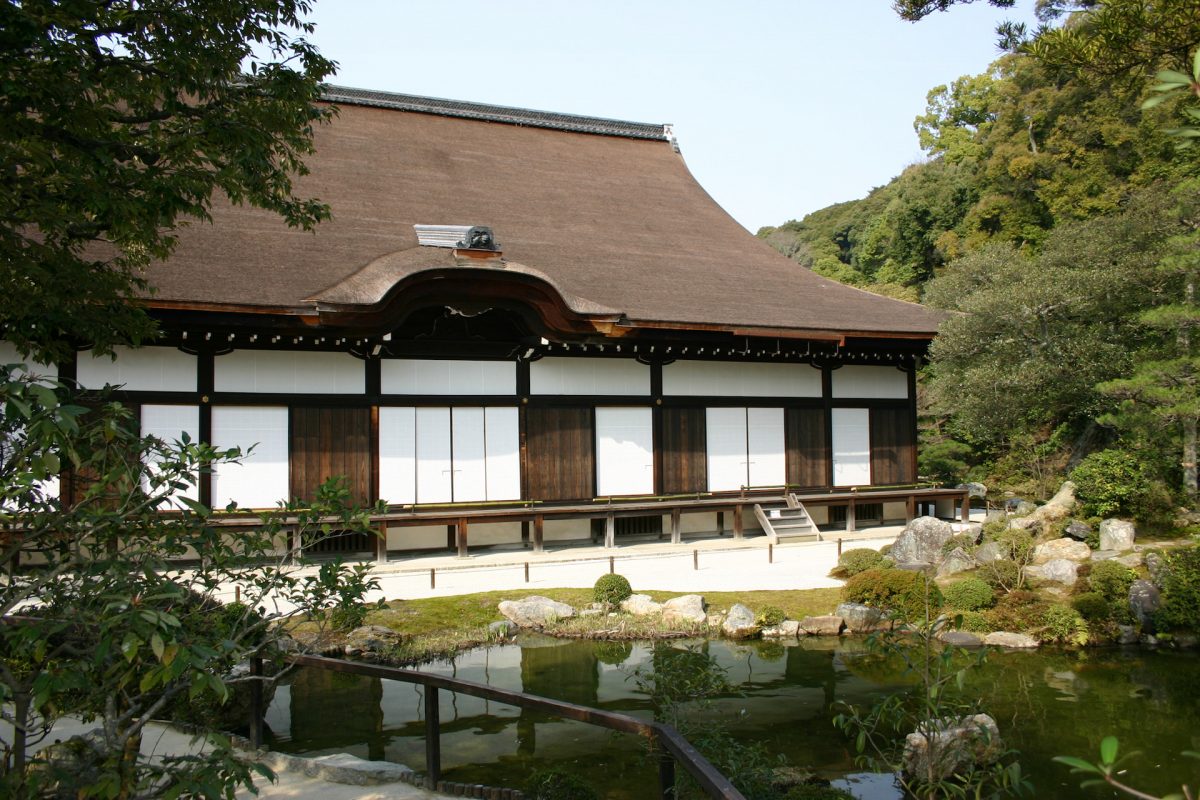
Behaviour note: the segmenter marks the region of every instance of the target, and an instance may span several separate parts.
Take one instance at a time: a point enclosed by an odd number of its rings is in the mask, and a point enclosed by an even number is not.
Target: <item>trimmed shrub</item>
[[[593,588],[593,597],[595,602],[615,606],[632,596],[633,592],[630,583],[624,576],[617,574],[606,574],[597,580]]]
[[[1042,625],[1042,616],[1048,604],[1033,592],[1022,590],[1014,590],[999,598],[993,608],[986,612],[989,621],[995,630],[1021,632],[1032,630]]]
[[[1196,630],[1200,623],[1200,547],[1190,547],[1164,553],[1165,568],[1163,578],[1163,589],[1162,604],[1154,619],[1160,630],[1184,629]]]
[[[1127,603],[1131,585],[1136,578],[1136,573],[1128,567],[1114,560],[1110,560],[1093,563],[1087,577],[1088,586],[1091,591],[1100,594],[1109,604]]]
[[[957,613],[961,618],[960,630],[976,633],[991,633],[994,629],[989,617],[986,613],[979,611],[961,611]]]
[[[762,627],[775,627],[782,623],[786,618],[786,614],[782,609],[772,606],[767,606],[760,611],[756,618],[757,624]]]
[[[977,577],[969,577],[951,584],[942,590],[943,595],[946,605],[951,608],[963,611],[977,611],[991,607],[995,602],[995,595],[993,589],[989,584]]]
[[[885,558],[880,552],[869,548],[855,548],[843,551],[840,557],[837,567],[830,573],[838,577],[848,578],[870,569],[881,569]]]
[[[936,584],[923,573],[914,571],[894,569],[876,569],[863,572],[850,578],[841,592],[845,601],[861,603],[876,608],[891,611],[894,617],[910,620],[924,619],[926,611],[926,595],[928,595],[928,609],[930,614],[936,614],[943,604],[942,594]]]
[[[568,773],[556,770],[544,770],[536,773],[530,778],[524,790],[524,794],[527,800],[599,800],[599,795],[582,780]]]
[[[883,556],[889,556],[891,551],[894,546],[894,541],[893,543],[889,543],[880,548],[878,552]]]
[[[1151,478],[1147,466],[1134,454],[1124,450],[1108,449],[1088,455],[1070,474],[1070,478],[1076,485],[1076,491],[1086,513],[1101,517],[1109,517],[1121,512],[1134,513],[1151,491]]]
[[[976,547],[976,542],[975,537],[969,534],[956,534],[949,538],[943,545],[941,551],[943,556],[948,555],[958,547],[969,553]]]
[[[1062,604],[1050,604],[1043,611],[1041,621],[1041,628],[1037,632],[1038,637],[1041,641],[1065,644],[1082,645],[1086,644],[1088,640],[1088,627],[1085,621],[1075,609]]]
[[[979,573],[979,577],[997,591],[1011,591],[1020,584],[1020,567],[1012,560],[997,560],[981,566]]]
[[[1078,612],[1083,619],[1089,622],[1109,620],[1112,616],[1112,607],[1109,602],[1101,593],[1092,591],[1083,593],[1074,597],[1071,602],[1072,607]]]

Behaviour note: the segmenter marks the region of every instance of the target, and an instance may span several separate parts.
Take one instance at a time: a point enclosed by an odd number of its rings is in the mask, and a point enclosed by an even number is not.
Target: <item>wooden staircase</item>
[[[756,517],[764,532],[770,537],[770,541],[776,544],[785,539],[795,541],[821,541],[820,533],[804,506],[798,500],[794,494],[788,494],[785,504],[764,506],[756,503],[754,507]]]

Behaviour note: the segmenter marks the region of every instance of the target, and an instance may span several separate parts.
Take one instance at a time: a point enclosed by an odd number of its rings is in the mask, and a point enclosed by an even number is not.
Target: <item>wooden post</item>
[[[534,523],[534,552],[543,552],[544,532],[544,516],[539,514],[535,516]]]
[[[425,686],[425,727],[426,749],[426,788],[434,789],[441,778],[440,747],[440,726],[438,689],[432,686]]]
[[[255,656],[250,659],[250,672],[253,679],[250,685],[250,704],[249,737],[253,748],[257,749],[262,746],[263,732],[263,711],[262,707],[263,689],[261,678],[263,674],[263,663],[261,657]]]
[[[456,532],[457,554],[459,558],[468,558],[468,524],[466,518],[460,518],[456,525]]]
[[[380,523],[377,540],[376,541],[375,558],[376,562],[384,564],[387,563],[387,535],[388,529],[386,523]]]
[[[717,531],[718,535],[724,535],[724,511],[717,511]]]
[[[659,758],[659,779],[660,795],[663,800],[675,800],[676,796],[675,777],[675,763],[671,755],[664,749],[660,749]]]
[[[969,523],[970,499],[969,491],[964,491],[961,503],[961,521],[964,523]]]
[[[837,554],[840,561],[842,553],[843,543],[843,539],[839,537],[837,540]]]
[[[289,544],[289,560],[294,565],[299,561],[302,555],[302,538],[298,527],[293,527],[288,530]]]
[[[521,539],[523,546],[528,547],[530,542],[530,525],[528,521],[521,521]]]
[[[773,544],[768,542],[768,563],[773,564]]]
[[[525,583],[529,583],[530,579],[530,567],[529,562],[524,562],[524,573]]]
[[[609,574],[615,574],[615,559],[613,556],[609,556]]]
[[[698,550],[693,550],[693,566],[694,570],[698,570]]]
[[[744,536],[744,530],[742,509],[742,505],[736,505],[733,510],[733,530],[735,539],[742,539]]]
[[[851,497],[847,505],[846,524],[846,532],[856,532],[856,502],[855,498]]]
[[[916,496],[910,495],[906,498],[906,522],[912,522],[915,517],[916,504],[915,497]]]
[[[605,535],[604,548],[615,548],[615,515],[610,511],[605,518]]]
[[[430,568],[430,585],[431,589],[436,589],[436,572],[435,568]]]
[[[675,507],[671,512],[671,544],[681,544],[681,509]]]

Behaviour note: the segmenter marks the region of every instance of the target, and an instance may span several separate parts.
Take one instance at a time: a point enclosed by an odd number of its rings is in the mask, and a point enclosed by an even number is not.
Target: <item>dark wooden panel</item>
[[[345,476],[354,500],[360,503],[367,503],[371,488],[371,413],[369,408],[292,408],[291,413],[290,470],[291,496],[307,500],[312,499],[321,483],[330,477]]]
[[[912,426],[912,418],[910,409],[886,408],[873,408],[870,412],[870,426],[872,483],[876,485],[902,484],[914,482],[916,478],[914,471],[915,431]]]
[[[526,415],[526,440],[528,464],[528,485],[529,499],[544,500],[563,500],[593,498],[595,478],[593,412],[590,407],[544,407],[528,409]]]
[[[786,439],[787,481],[790,486],[805,487],[824,487],[831,484],[829,453],[826,440],[826,410],[817,408],[788,408],[785,415],[786,423]]]
[[[662,413],[662,435],[663,493],[668,494],[681,494],[706,491],[707,485],[706,433],[706,416],[704,408],[663,408]]]

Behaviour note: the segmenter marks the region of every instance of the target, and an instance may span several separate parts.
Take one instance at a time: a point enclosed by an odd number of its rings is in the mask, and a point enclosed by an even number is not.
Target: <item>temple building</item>
[[[319,128],[298,192],[330,204],[333,218],[310,233],[290,228],[273,213],[222,203],[211,222],[184,228],[176,254],[149,273],[157,292],[147,301],[164,334],[152,347],[119,350],[115,360],[82,351],[58,373],[92,390],[112,383],[138,412],[142,432],[174,440],[182,431],[221,447],[255,447],[240,464],[223,464],[195,488],[198,498],[217,507],[270,508],[283,498],[306,498],[329,475],[345,475],[359,500],[387,502],[378,543],[347,537],[338,547],[383,558],[422,550],[600,540],[611,546],[630,536],[742,535],[761,529],[772,537],[815,538],[821,530],[905,519],[925,510],[953,516],[965,500],[962,492],[917,485],[915,371],[938,327],[938,312],[826,280],[781,255],[734,222],[691,176],[669,127],[332,87],[325,97],[341,109],[332,124]]]

